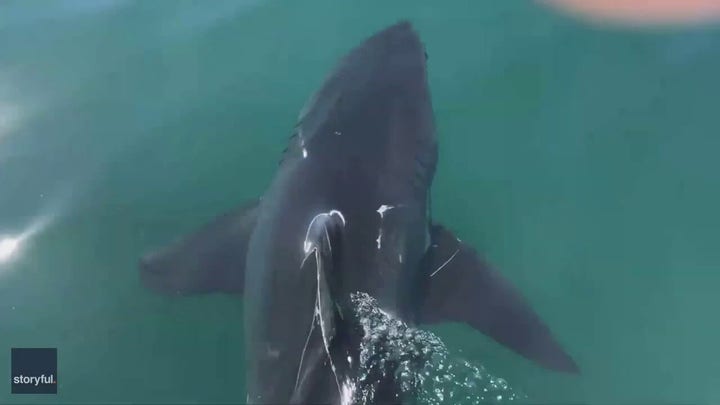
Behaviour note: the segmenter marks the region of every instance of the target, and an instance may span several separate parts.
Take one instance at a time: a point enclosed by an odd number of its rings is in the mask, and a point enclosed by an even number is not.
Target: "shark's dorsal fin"
[[[336,398],[342,395],[343,383],[349,376],[349,366],[344,351],[345,328],[343,316],[343,301],[338,293],[340,280],[332,277],[342,257],[343,229],[345,225],[345,219],[340,211],[329,211],[315,216],[309,223],[304,242],[305,257],[300,270],[304,276],[315,278],[313,284],[315,299],[314,314],[310,323],[297,372],[297,377],[291,403],[306,403],[310,401],[324,401],[330,398]]]
[[[419,315],[420,322],[428,323],[449,322],[462,322],[485,334],[524,357],[546,368],[561,372],[579,373],[578,367],[574,361],[563,349],[553,336],[549,329],[514,286],[479,257],[475,251],[442,226],[434,224],[431,228],[431,246],[428,248],[424,280],[425,296]]]

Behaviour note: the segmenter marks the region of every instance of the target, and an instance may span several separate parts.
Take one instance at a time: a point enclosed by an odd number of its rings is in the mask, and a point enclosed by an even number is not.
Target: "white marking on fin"
[[[346,221],[342,213],[343,212],[341,212],[337,210],[332,210],[327,214],[332,215],[334,214],[337,215],[341,218],[344,227],[346,225]]]
[[[328,232],[327,227],[324,226],[323,228],[325,233],[325,235],[328,245],[330,252],[332,252],[332,244],[330,240],[330,237]]]
[[[321,273],[319,254],[319,253],[316,247],[315,251],[317,266],[316,265],[317,271],[316,270],[317,278],[317,288],[316,297],[318,317],[319,323],[320,325],[322,338],[326,353],[332,369],[339,392],[342,394],[342,389],[338,379],[336,368],[333,362],[331,354],[329,348],[329,342],[326,334],[327,330],[323,320],[322,301],[320,298],[320,281]]]
[[[296,381],[296,389],[299,382],[299,378],[306,349],[316,321],[320,325],[322,342],[333,372],[339,392],[342,394],[342,390],[337,373],[330,351],[330,343],[328,337],[328,331],[323,318],[323,312],[321,294],[321,272],[322,272],[319,247],[315,242],[310,239],[310,233],[313,228],[315,221],[336,215],[342,220],[342,225],[346,226],[346,221],[341,211],[333,210],[315,215],[308,225],[305,238],[303,245],[303,249],[305,256],[301,264],[301,268],[305,264],[306,260],[314,254],[316,262],[316,280],[317,278],[315,312],[313,317],[313,321],[302,353]],[[330,238],[326,224],[322,223],[323,230],[328,243],[328,248],[332,251]]]
[[[315,222],[321,218],[331,216],[335,214],[339,216],[343,223],[345,227],[346,221],[343,215],[340,211],[336,210],[332,210],[325,213],[316,214],[310,222],[306,231],[306,234],[303,246],[303,250],[305,254],[309,255],[315,246],[313,242],[309,238],[311,230]],[[325,226],[325,232],[329,243],[329,236],[327,233],[327,229]],[[302,263],[304,263],[308,256],[306,256]]]
[[[382,228],[380,228],[379,231],[377,239],[376,238],[377,248],[378,250],[381,249],[382,239]]]
[[[304,240],[303,249],[304,253],[308,256],[314,247],[313,243],[309,240],[310,232],[315,221],[319,219],[321,217],[326,215],[328,214],[322,213],[321,214],[317,214],[310,222],[306,231],[306,235]]]
[[[398,259],[399,263],[403,263],[403,258],[402,254],[398,254]]]
[[[444,262],[441,266],[430,275],[430,277],[433,277],[452,260],[453,260],[455,256],[459,253],[460,249],[461,248],[458,248],[449,259]]]
[[[327,330],[323,318],[320,290],[321,270],[320,252],[317,245],[310,238],[310,233],[316,221],[322,218],[328,217],[335,215],[339,216],[344,227],[346,225],[346,221],[341,211],[337,210],[332,210],[328,212],[315,215],[308,225],[305,238],[303,245],[303,249],[305,256],[300,266],[303,267],[308,258],[314,255],[316,262],[316,276],[317,280],[316,297],[314,312],[309,330],[301,356],[296,377],[295,389],[297,389],[305,355],[316,321],[320,325],[323,344],[334,374],[339,392],[343,392],[339,382],[335,366],[333,363],[329,348],[329,342],[327,336]],[[332,251],[331,243],[327,227],[323,223],[323,228],[330,250]]]
[[[337,371],[332,358],[329,348],[329,341],[327,337],[327,329],[323,319],[322,303],[320,287],[321,281],[320,253],[317,246],[311,246],[311,252],[304,258],[303,263],[313,254],[314,254],[316,261],[316,278],[317,282],[316,291],[316,302],[310,330],[306,339],[305,345],[302,352],[297,374],[295,388],[296,390],[298,384],[304,358],[316,320],[318,322],[321,330],[321,337],[325,351],[328,357],[336,382],[338,390],[342,394],[342,389],[338,378]],[[318,214],[311,223],[321,215],[328,215],[326,214]]]
[[[341,135],[343,134],[339,131],[334,131],[334,134],[337,135]]]
[[[316,322],[317,316],[317,302],[318,298],[316,295],[316,307],[313,314],[310,327],[303,350],[301,356],[296,377],[295,390],[297,390],[299,382],[300,374],[302,370],[303,363],[305,354]]]
[[[381,218],[384,218],[384,213],[392,209],[396,208],[396,206],[395,206],[383,204],[378,207],[377,211]]]
[[[307,255],[306,255],[301,263],[300,268],[304,267],[306,260],[310,257],[312,256],[309,254]]]
[[[306,148],[302,148],[302,154],[304,159],[307,158],[308,154],[307,150]]]

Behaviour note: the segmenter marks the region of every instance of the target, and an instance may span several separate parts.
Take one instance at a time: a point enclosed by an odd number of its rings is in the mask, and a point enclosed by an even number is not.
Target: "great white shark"
[[[141,258],[141,277],[146,286],[165,293],[195,294],[221,291],[245,296],[247,399],[251,403],[346,403],[353,395],[360,333],[349,306],[350,293],[363,292],[375,298],[383,310],[414,326],[456,321],[468,325],[544,368],[578,374],[579,369],[519,291],[466,244],[431,216],[430,192],[438,156],[435,122],[427,76],[425,47],[411,24],[403,20],[371,36],[347,54],[302,109],[275,176],[263,196],[218,217],[199,230]],[[391,380],[386,382],[374,398],[378,401],[396,402],[398,393]]]

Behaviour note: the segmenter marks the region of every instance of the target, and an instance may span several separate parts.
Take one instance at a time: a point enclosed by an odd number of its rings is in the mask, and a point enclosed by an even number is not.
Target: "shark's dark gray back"
[[[344,57],[303,110],[275,178],[264,196],[255,230],[250,241],[246,270],[248,351],[250,400],[261,402],[284,402],[304,386],[294,388],[299,368],[308,367],[304,354],[325,350],[309,330],[314,321],[313,306],[318,294],[314,289],[315,271],[304,267],[309,261],[302,247],[310,226],[319,217],[336,210],[343,217],[342,254],[332,251],[333,270],[328,276],[333,305],[338,305],[354,291],[371,293],[389,310],[399,312],[409,310],[416,276],[427,244],[427,196],[435,168],[437,151],[424,48],[417,34],[408,22],[401,22],[374,35]],[[332,370],[326,366],[328,359],[321,356],[316,361],[323,363],[310,381],[314,383]],[[328,245],[334,246],[339,240],[331,240]],[[314,398],[312,391],[305,397]]]
[[[434,174],[437,158],[437,151],[433,113],[427,81],[426,55],[419,37],[408,22],[400,22],[372,36],[341,59],[336,68],[327,77],[320,88],[306,103],[299,115],[297,124],[284,158],[309,159],[307,164],[311,165],[317,162],[325,169],[347,167],[349,162],[355,163],[353,177],[364,176],[376,181],[370,189],[383,193],[405,193],[404,183],[408,180],[415,184],[420,197],[425,194]]]

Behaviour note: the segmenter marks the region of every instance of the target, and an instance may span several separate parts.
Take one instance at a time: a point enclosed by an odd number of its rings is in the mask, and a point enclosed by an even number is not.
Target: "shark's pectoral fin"
[[[255,226],[259,200],[253,200],[217,217],[192,234],[185,236],[162,248],[142,257],[139,264],[142,282],[148,287],[166,293],[193,294],[215,292],[242,293],[244,284],[244,273],[246,254],[249,239]]]
[[[426,294],[419,316],[421,322],[428,323],[449,322],[463,322],[482,332],[526,358],[546,368],[561,372],[579,373],[579,369],[575,362],[562,348],[552,335],[549,329],[534,311],[516,288],[499,273],[490,268],[476,253],[473,249],[456,238],[450,231],[439,225],[433,225],[431,229],[432,244],[428,249],[426,261],[427,271],[425,282]]]

